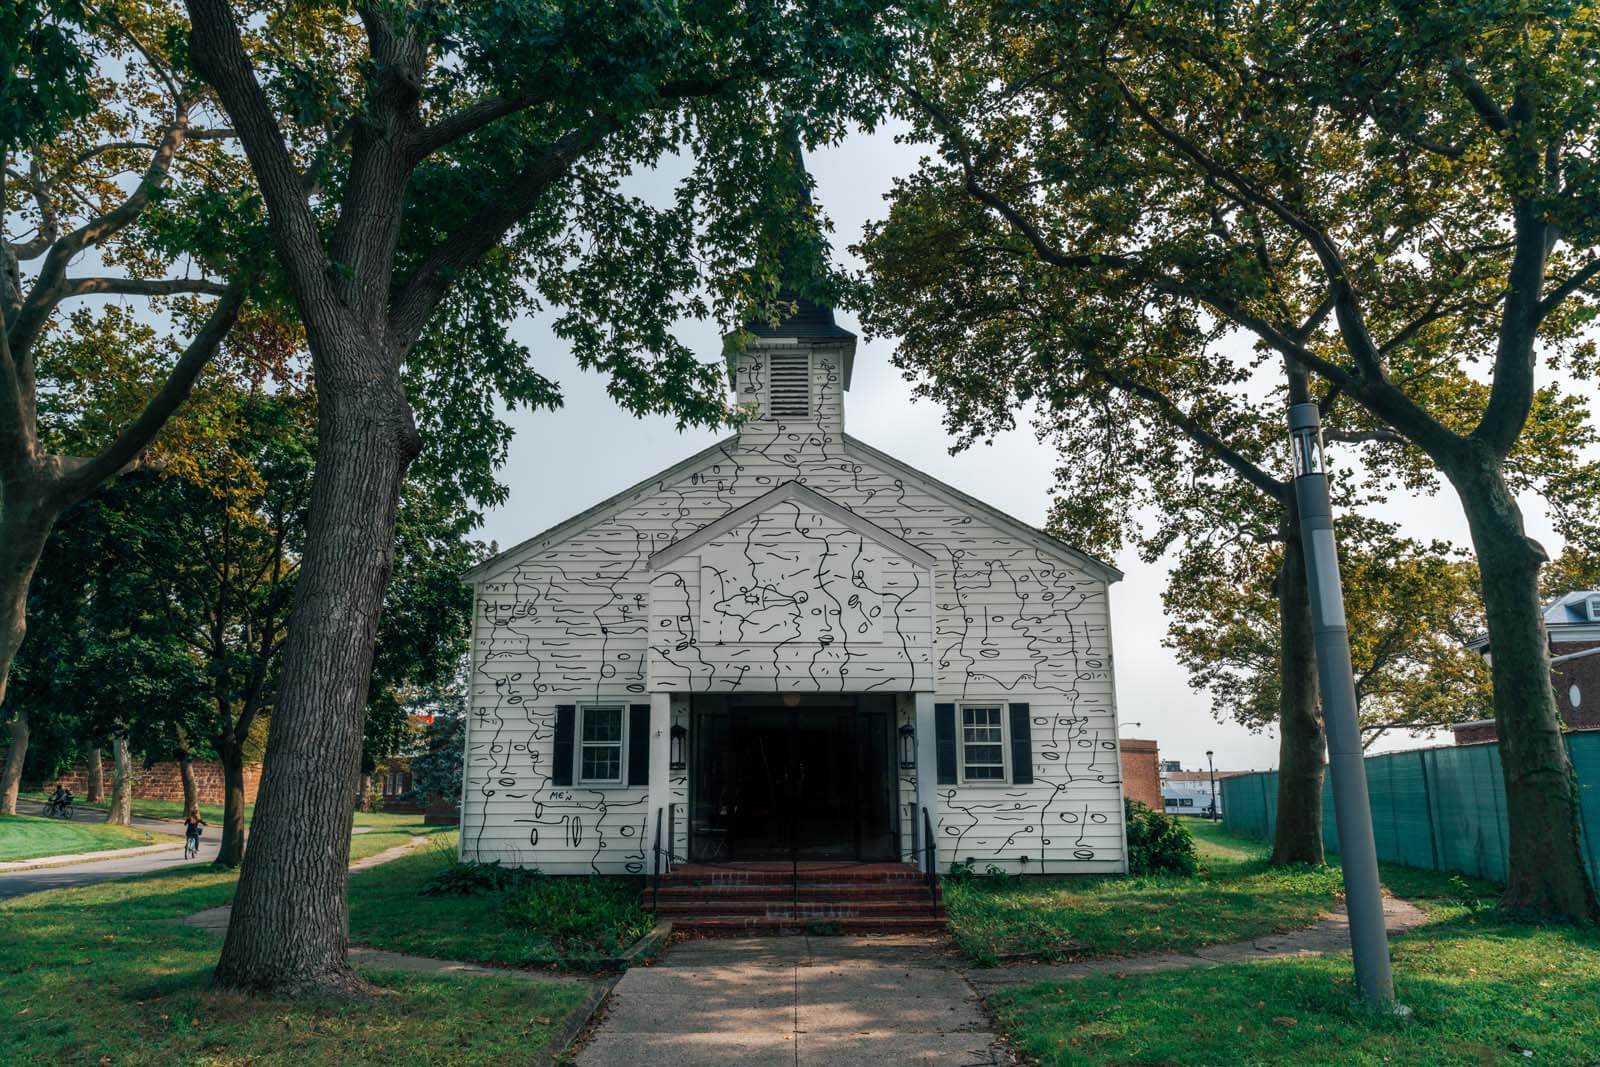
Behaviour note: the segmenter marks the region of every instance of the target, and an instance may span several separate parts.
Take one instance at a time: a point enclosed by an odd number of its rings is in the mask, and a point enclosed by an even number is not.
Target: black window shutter
[[[552,766],[552,786],[569,786],[573,784],[573,768],[575,743],[576,705],[557,705],[554,746],[554,756]]]
[[[649,780],[650,732],[650,716],[651,706],[647,704],[632,704],[629,710],[628,737],[628,785],[647,785]]]
[[[1029,784],[1033,782],[1030,706],[1026,703],[1011,703],[1009,707],[1012,774],[1011,780],[1013,784]]]
[[[957,784],[957,747],[956,740],[955,707],[953,703],[935,704],[936,767],[936,780],[938,784]]]

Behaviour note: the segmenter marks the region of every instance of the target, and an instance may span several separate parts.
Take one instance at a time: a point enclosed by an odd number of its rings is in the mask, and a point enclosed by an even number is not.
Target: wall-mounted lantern
[[[917,765],[916,756],[916,736],[914,724],[907,722],[898,729],[899,747],[899,761],[901,769],[915,769]]]
[[[680,724],[674,724],[670,731],[670,770],[682,770],[686,769],[686,747],[687,731],[685,727]]]

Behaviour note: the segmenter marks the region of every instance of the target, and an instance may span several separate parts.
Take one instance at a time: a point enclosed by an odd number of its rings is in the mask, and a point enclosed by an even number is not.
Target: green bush
[[[467,895],[515,889],[542,876],[536,869],[503,866],[498,860],[487,863],[450,863],[427,880],[420,889],[420,894],[432,896]]]
[[[597,877],[550,877],[536,874],[510,893],[502,908],[509,924],[534,931],[548,939],[556,954],[571,959],[614,956],[651,930],[655,920],[641,907],[636,885],[628,880]]]
[[[1178,818],[1150,808],[1137,801],[1125,800],[1125,807],[1130,875],[1165,873],[1193,876],[1199,871],[1195,844],[1191,834]]]

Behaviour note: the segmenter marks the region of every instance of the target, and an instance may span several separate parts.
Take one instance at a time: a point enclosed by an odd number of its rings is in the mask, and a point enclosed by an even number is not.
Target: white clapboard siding
[[[549,784],[557,704],[648,703],[650,692],[673,692],[673,721],[688,726],[690,692],[873,691],[903,694],[932,687],[937,702],[1028,703],[1034,782],[1024,785],[939,785],[936,835],[941,866],[960,859],[1029,873],[1114,872],[1125,868],[1107,572],[843,435],[840,351],[801,346],[810,359],[811,418],[751,420],[736,436],[536,540],[513,549],[476,574],[469,726],[461,844],[463,858],[526,864],[553,873],[648,871],[654,835],[644,787],[554,787]],[[726,547],[743,543],[777,555],[817,535],[871,553],[878,623],[849,640],[802,627],[779,642],[736,641],[740,620],[705,619],[701,584],[728,570]],[[650,557],[793,480],[933,559],[932,573],[824,515],[775,508],[652,571]],[[758,407],[767,395],[764,353],[743,356],[736,377],[738,402]],[[898,770],[903,849],[909,855],[916,810],[916,770]],[[652,766],[651,775],[668,773],[672,800],[687,812],[687,775]],[[913,721],[912,700],[897,700],[900,722]],[[684,819],[675,845],[681,854],[687,837]]]

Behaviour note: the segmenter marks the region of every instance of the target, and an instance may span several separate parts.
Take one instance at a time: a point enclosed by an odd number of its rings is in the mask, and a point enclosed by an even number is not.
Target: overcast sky
[[[677,432],[668,418],[633,419],[608,399],[603,377],[578,370],[565,346],[540,319],[518,326],[545,374],[561,382],[566,404],[558,412],[518,413],[511,417],[517,433],[503,477],[510,488],[509,502],[488,514],[480,536],[508,547],[687,457],[725,434],[708,431]],[[1276,732],[1253,733],[1212,719],[1207,694],[1190,690],[1183,670],[1161,642],[1166,629],[1160,597],[1167,578],[1166,564],[1145,565],[1130,551],[1113,561],[1127,576],[1111,590],[1118,704],[1123,736],[1156,738],[1163,758],[1181,760],[1185,768],[1204,768],[1206,749],[1214,749],[1219,770],[1276,767]],[[912,401],[912,386],[891,366],[893,340],[879,339],[858,347],[851,389],[846,398],[847,432],[1029,523],[1043,524],[1056,456],[1026,428],[953,457],[935,405]],[[862,265],[847,253],[868,220],[882,216],[891,180],[914,169],[921,152],[882,133],[858,136],[808,156],[818,202],[834,223],[835,260],[854,268]],[[1454,497],[1446,495],[1433,500],[1397,500],[1382,516],[1403,524],[1409,533],[1467,543],[1466,526]],[[1554,554],[1561,546],[1537,500],[1524,500],[1530,533]],[[686,323],[682,334],[711,360],[721,351],[719,332],[711,324]],[[1401,735],[1382,738],[1377,750],[1448,742]],[[640,195],[666,188],[670,177],[663,175],[640,178]],[[840,312],[842,325],[861,333],[853,315]]]

